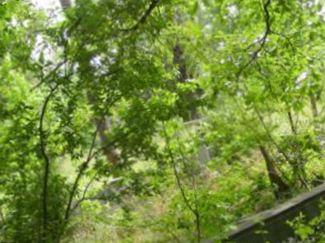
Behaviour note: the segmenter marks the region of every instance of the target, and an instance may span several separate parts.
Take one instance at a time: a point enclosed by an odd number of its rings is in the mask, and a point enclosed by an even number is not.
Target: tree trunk
[[[98,127],[99,125],[99,130],[98,130],[101,143],[103,147],[102,149],[104,154],[106,157],[107,161],[114,165],[118,163],[119,159],[119,155],[118,154],[113,146],[109,144],[109,141],[106,132],[110,130],[110,126],[109,122],[105,120],[104,122],[101,121],[97,119],[95,119],[95,122]]]
[[[310,94],[310,101],[312,112],[312,113],[315,119],[318,115],[318,111],[316,99],[314,95],[312,94]]]
[[[173,62],[178,68],[178,73],[177,81],[180,83],[186,83],[191,76],[187,68],[184,54],[183,49],[179,42],[176,42],[175,46],[173,48]],[[189,121],[190,120],[194,120],[199,118],[199,115],[195,106],[193,103],[194,103],[198,96],[200,96],[199,91],[200,90],[195,90],[197,91],[189,92],[186,96],[186,102],[190,105],[185,107],[187,110],[183,113],[188,115],[185,116],[185,120]]]
[[[173,61],[175,65],[178,65],[178,69],[179,73],[178,78],[178,82],[183,83],[187,82],[188,78],[189,78],[185,61],[183,50],[180,44],[177,42],[174,47],[173,50]]]
[[[265,161],[268,173],[268,176],[270,180],[271,184],[275,186],[274,193],[277,199],[278,198],[279,198],[287,192],[288,192],[289,188],[289,187],[283,180],[277,171],[273,160],[264,146],[260,146],[260,151]]]
[[[63,9],[69,8],[71,5],[71,0],[60,0],[60,3]]]
[[[297,130],[293,120],[292,114],[290,110],[289,110],[287,114],[288,114],[288,117],[292,133],[296,135],[297,134]]]

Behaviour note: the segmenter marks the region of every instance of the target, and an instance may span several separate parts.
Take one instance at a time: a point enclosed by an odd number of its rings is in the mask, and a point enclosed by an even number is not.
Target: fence
[[[265,242],[282,242],[286,241],[290,238],[294,237],[294,231],[287,223],[287,221],[292,220],[301,213],[303,213],[306,219],[309,220],[319,215],[321,210],[319,207],[320,202],[325,199],[325,182],[311,191],[300,195],[272,209],[264,211],[245,219],[240,222],[235,230],[231,232],[227,241],[226,242],[254,243]]]

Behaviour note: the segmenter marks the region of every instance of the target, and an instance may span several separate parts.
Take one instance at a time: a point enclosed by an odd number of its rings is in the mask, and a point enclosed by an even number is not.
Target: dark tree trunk
[[[60,0],[61,5],[63,9],[65,9],[71,6],[71,0]]]
[[[316,99],[314,95],[312,93],[310,96],[310,101],[312,112],[312,113],[315,119],[318,115],[318,111]]]
[[[297,134],[297,130],[293,120],[293,117],[291,112],[289,109],[288,113],[288,117],[292,133],[295,134]]]
[[[183,49],[180,43],[178,42],[174,45],[173,52],[173,62],[178,68],[178,73],[177,81],[180,83],[186,83],[191,77],[191,75],[187,67]],[[200,95],[200,91],[196,90],[187,94],[186,95],[184,102],[186,102],[186,105],[181,107],[187,110],[182,111],[182,114],[186,114],[184,118],[186,119],[184,120],[191,120],[198,119],[199,117],[196,107],[195,101],[197,100]]]
[[[260,151],[265,161],[268,173],[268,176],[270,180],[271,184],[275,186],[274,193],[276,197],[277,198],[279,198],[283,195],[288,192],[289,188],[289,187],[283,180],[277,171],[276,167],[273,160],[269,154],[267,150],[264,146],[260,146]]]
[[[184,55],[183,50],[180,44],[177,42],[174,47],[173,50],[173,60],[174,64],[178,66],[179,75],[178,76],[178,82],[184,83],[189,79],[188,74],[185,59]]]

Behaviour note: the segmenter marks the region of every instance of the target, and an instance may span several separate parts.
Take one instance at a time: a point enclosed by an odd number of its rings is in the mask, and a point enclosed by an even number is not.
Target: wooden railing
[[[290,238],[294,237],[294,232],[287,222],[297,217],[300,213],[304,214],[306,220],[309,220],[319,215],[320,211],[319,205],[321,201],[325,200],[325,183],[310,191],[302,194],[281,204],[273,209],[267,210],[240,221],[237,227],[224,242],[252,243],[267,242],[282,242],[286,241]]]

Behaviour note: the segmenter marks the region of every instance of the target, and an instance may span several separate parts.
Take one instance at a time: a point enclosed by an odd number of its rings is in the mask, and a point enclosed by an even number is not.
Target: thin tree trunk
[[[296,135],[297,134],[297,130],[294,123],[291,111],[289,110],[287,114],[288,114],[288,117],[292,133]]]
[[[304,157],[301,151],[297,146],[300,146],[298,145],[293,145],[296,146],[292,149],[296,150],[296,154],[293,166],[293,170],[298,179],[305,188],[308,188],[308,184],[306,181],[306,174],[304,166],[306,159],[304,159]],[[297,128],[294,124],[292,114],[290,110],[288,112],[288,116],[290,125],[293,135],[297,136]]]
[[[276,187],[274,191],[276,198],[279,198],[287,192],[288,192],[289,188],[290,187],[286,184],[278,173],[276,169],[276,167],[273,160],[269,154],[267,150],[264,146],[260,146],[259,148],[261,153],[262,154],[265,161],[268,173],[268,176],[272,185],[275,185]]]
[[[314,118],[317,118],[318,116],[318,111],[316,99],[314,95],[312,94],[310,94],[310,101],[312,112]]]
[[[46,97],[44,103],[43,102],[39,123],[39,134],[40,146],[41,154],[44,160],[44,175],[43,179],[42,200],[42,218],[43,222],[42,229],[42,237],[41,242],[46,242],[48,237],[47,233],[48,227],[48,220],[49,222],[48,215],[48,187],[50,175],[50,158],[46,150],[46,134],[44,130],[44,121],[50,99],[52,98],[58,86],[57,84],[49,93]]]

